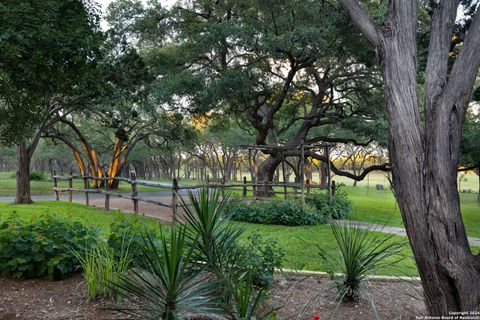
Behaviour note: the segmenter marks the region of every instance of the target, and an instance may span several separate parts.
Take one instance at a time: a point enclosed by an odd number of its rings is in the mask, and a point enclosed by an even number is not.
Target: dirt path
[[[139,202],[139,214],[147,216],[158,219],[168,224],[172,223],[172,209],[169,207],[160,206],[148,203],[143,202]],[[110,198],[110,210],[119,210],[123,212],[132,213],[133,211],[133,205],[132,200],[119,198]],[[171,205],[171,196],[149,196],[148,199],[158,201],[167,205]],[[90,199],[90,205],[104,209],[105,200],[101,198]],[[80,203],[85,204],[85,200],[74,201]]]

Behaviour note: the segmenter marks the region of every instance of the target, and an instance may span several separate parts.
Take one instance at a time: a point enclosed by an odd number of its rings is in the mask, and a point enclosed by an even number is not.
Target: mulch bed
[[[86,295],[85,286],[82,275],[78,274],[65,280],[53,282],[41,279],[29,280],[15,280],[5,277],[0,277],[0,320],[15,319],[114,319],[120,316],[114,312],[106,309],[114,306],[114,302],[100,299],[89,300]],[[313,313],[319,314],[322,319],[346,319],[365,320],[375,319],[375,315],[369,302],[364,299],[358,302],[338,305],[334,300],[335,296],[335,290],[332,282],[328,278],[312,276],[288,275],[277,277],[270,294],[270,306],[278,308],[277,313],[280,319],[297,319],[299,315],[303,313],[300,319],[312,318]],[[421,297],[419,286],[407,283],[397,282],[372,281],[366,287],[374,302],[378,314],[381,319],[415,319],[416,314],[425,314],[425,309]],[[309,306],[304,308],[309,301]]]

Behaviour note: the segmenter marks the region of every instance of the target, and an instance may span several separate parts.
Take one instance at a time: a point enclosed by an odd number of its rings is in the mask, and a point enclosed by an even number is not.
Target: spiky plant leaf
[[[142,260],[140,265],[145,267],[136,267],[120,275],[113,285],[127,295],[129,301],[132,306],[115,309],[138,319],[162,319],[167,320],[179,318],[183,313],[213,313],[221,311],[219,304],[215,300],[215,294],[216,285],[193,259],[193,248],[186,245],[186,228],[180,225],[172,228],[169,238],[160,228],[160,236],[161,244],[158,248],[147,231],[142,234],[143,241],[142,254],[137,257]]]

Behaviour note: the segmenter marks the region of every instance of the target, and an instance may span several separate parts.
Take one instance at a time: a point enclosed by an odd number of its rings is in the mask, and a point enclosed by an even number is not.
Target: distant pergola
[[[300,178],[301,186],[301,191],[302,201],[305,202],[305,150],[314,151],[312,152],[323,150],[326,158],[329,160],[326,161],[327,181],[327,185],[329,200],[332,196],[334,186],[332,186],[331,174],[330,155],[331,148],[335,147],[335,144],[318,142],[312,142],[308,143],[275,145],[245,145],[241,148],[248,150],[248,159],[250,168],[250,172],[254,172],[252,158],[252,151],[275,152],[280,152],[281,156],[282,175],[284,184],[285,195],[287,192],[285,162],[285,154],[289,151],[296,151],[300,150],[300,168],[301,180]],[[257,181],[257,175],[255,174],[253,178],[254,180],[254,184],[261,184],[262,182]]]

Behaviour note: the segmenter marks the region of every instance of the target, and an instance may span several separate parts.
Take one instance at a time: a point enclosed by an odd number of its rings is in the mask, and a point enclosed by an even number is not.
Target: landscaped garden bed
[[[161,226],[157,221],[136,215],[128,217],[121,213],[105,214],[93,209],[87,217],[79,205],[47,206],[35,216],[22,211],[22,206],[0,215],[0,226],[2,230],[0,264],[2,291],[0,295],[0,319],[75,319],[114,318],[119,316],[115,308],[128,308],[138,318],[169,312],[170,316],[182,315],[186,312],[219,312],[222,316],[235,319],[274,318],[311,317],[315,314],[332,319],[370,319],[376,314],[386,318],[409,317],[414,312],[422,313],[423,305],[415,285],[398,282],[368,282],[362,275],[388,271],[395,275],[406,275],[402,268],[388,268],[403,257],[406,245],[396,237],[383,235],[377,232],[337,224],[305,227],[266,226],[231,222],[228,204],[218,193],[204,189],[198,194],[190,194],[188,201],[183,203],[182,223],[173,227]],[[277,273],[273,282],[273,269],[284,267],[300,269],[314,265],[313,269],[327,270],[332,278]],[[170,302],[162,292],[169,292],[176,286],[161,288],[171,281],[183,285],[175,295],[184,306],[177,309],[164,309]],[[338,276],[337,271],[349,276]],[[174,273],[180,278],[170,278]],[[200,308],[190,308],[199,303]],[[78,272],[83,271],[83,278]]]
[[[119,317],[118,313],[104,309],[116,306],[114,301],[102,299],[89,300],[86,294],[86,286],[82,276],[78,274],[70,278],[54,282],[41,279],[27,280],[15,280],[5,277],[0,277],[0,320],[15,319],[108,319]],[[334,285],[328,278],[315,276],[285,275],[277,275],[274,283],[269,301],[270,305],[280,309],[276,311],[279,318],[284,319],[293,318],[303,312],[305,315],[302,319],[308,318],[312,319],[314,314],[319,314],[321,319],[343,319],[370,320],[375,318],[369,301],[363,300],[356,303],[344,304],[337,305],[334,301],[335,291]],[[419,283],[413,284],[402,282],[371,281],[367,286],[375,304],[380,319],[414,319],[416,314],[425,314]],[[303,310],[308,300],[312,300],[310,305]]]

